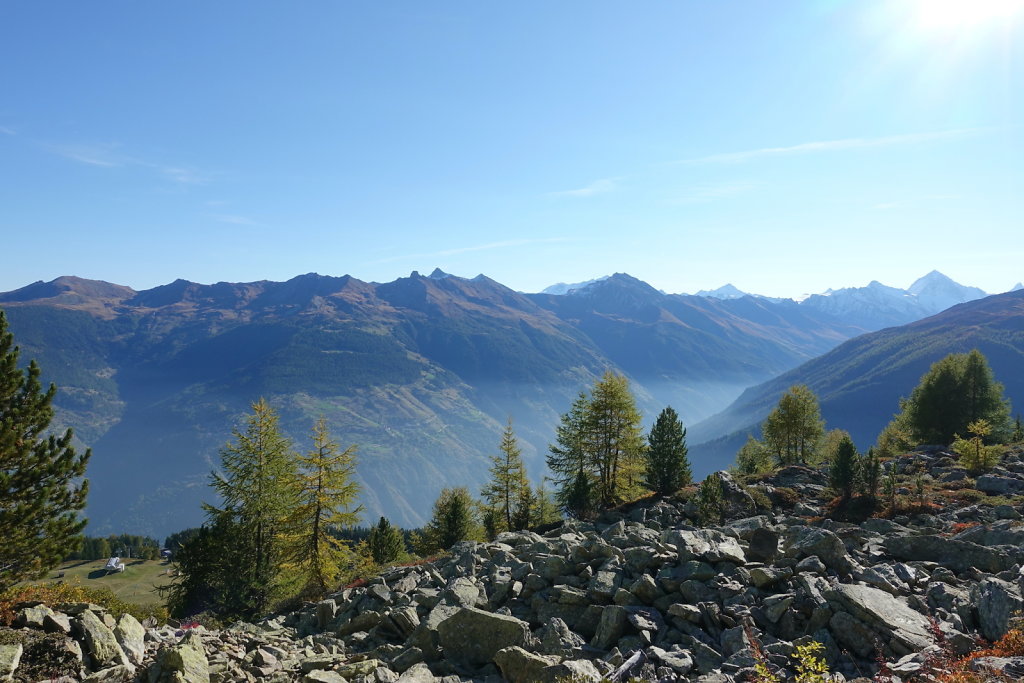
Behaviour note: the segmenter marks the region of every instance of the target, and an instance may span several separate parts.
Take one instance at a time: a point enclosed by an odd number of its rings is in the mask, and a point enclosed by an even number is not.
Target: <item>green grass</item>
[[[168,584],[172,578],[166,574],[172,565],[159,561],[122,558],[126,566],[124,572],[107,574],[104,569],[107,560],[76,560],[64,563],[50,573],[48,577],[36,583],[54,583],[61,580],[67,583],[77,583],[87,588],[109,588],[119,599],[142,606],[162,605],[164,601],[156,588]],[[57,578],[60,572],[64,573],[63,579]]]

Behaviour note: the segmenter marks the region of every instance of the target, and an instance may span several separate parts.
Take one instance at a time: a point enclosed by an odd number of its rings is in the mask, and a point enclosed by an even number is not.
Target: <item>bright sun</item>
[[[919,24],[923,29],[954,30],[969,29],[983,24],[995,27],[1001,22],[1014,20],[1014,16],[1024,11],[1024,0],[916,0],[916,16]]]

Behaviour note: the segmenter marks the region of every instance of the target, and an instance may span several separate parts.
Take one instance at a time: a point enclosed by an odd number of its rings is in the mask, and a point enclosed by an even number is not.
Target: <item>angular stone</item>
[[[157,663],[155,669],[156,677],[152,668],[150,674],[150,683],[210,683],[210,676],[209,665],[199,634],[193,630],[187,633],[178,644],[161,650],[157,653]]]
[[[82,679],[82,683],[122,683],[133,680],[135,672],[134,667],[118,665],[95,672]]]
[[[553,683],[563,681],[572,681],[572,683],[599,683],[603,678],[601,674],[591,661],[584,659],[582,660],[566,660],[559,664],[547,667],[541,671],[536,679],[537,683]]]
[[[27,607],[20,610],[14,620],[14,626],[17,628],[28,628],[43,629],[44,627],[46,618],[51,616],[55,613],[50,608],[44,605],[40,605],[32,607]]]
[[[541,678],[541,671],[545,668],[559,663],[559,658],[555,656],[548,656],[531,653],[521,647],[513,646],[498,651],[494,656],[494,660],[501,672],[504,679],[510,683],[533,683]]]
[[[562,619],[556,617],[547,622],[539,634],[542,652],[546,654],[559,655],[566,657],[572,657],[574,653],[579,652],[586,643],[583,637],[572,631]]]
[[[902,601],[879,589],[866,586],[839,584],[825,592],[825,596],[837,611],[844,610],[878,634],[879,638],[892,652],[901,656],[909,653],[922,651],[934,643],[928,619],[908,606]],[[837,633],[838,638],[842,639],[843,633]]]
[[[749,546],[746,554],[749,561],[769,564],[773,563],[778,554],[779,546],[780,534],[773,530],[761,527],[754,530],[751,535],[749,541]]]
[[[607,602],[611,600],[621,583],[621,574],[617,572],[607,571],[598,571],[591,580],[588,587],[588,595],[595,601]]]
[[[852,574],[859,568],[850,557],[841,539],[832,532],[821,528],[800,526],[787,529],[786,548],[786,555],[790,557],[799,558],[815,555],[829,568],[844,576]]]
[[[1024,601],[1015,585],[992,577],[988,577],[971,588],[971,601],[976,607],[981,633],[987,640],[994,641],[1003,637],[1009,629],[1011,619],[1020,615],[1024,608]]]
[[[71,634],[72,628],[70,618],[65,614],[56,611],[45,618],[43,627],[47,632],[56,633],[67,635]]]
[[[337,672],[329,670],[321,670],[317,669],[307,673],[302,679],[304,683],[346,683],[347,679],[342,676]]]
[[[674,673],[681,676],[685,676],[693,669],[694,665],[693,659],[688,651],[676,645],[672,649],[667,651],[659,647],[653,646],[648,650],[653,657],[666,666],[672,669]]]
[[[13,644],[0,644],[0,681],[8,681],[13,680],[13,675],[19,666],[23,651],[23,647],[21,643]]]
[[[435,683],[437,680],[427,665],[421,662],[414,665],[404,672],[398,679],[398,683]]]
[[[145,653],[145,630],[139,622],[131,615],[126,613],[119,618],[114,630],[115,637],[130,662],[135,665],[142,664]]]
[[[89,609],[81,613],[78,618],[78,624],[82,631],[84,643],[91,660],[93,669],[101,669],[119,665],[129,665],[130,661],[120,647],[114,634],[96,614]]]
[[[929,561],[944,565],[959,573],[965,572],[975,568],[987,573],[995,574],[1008,570],[1015,564],[1024,564],[1024,550],[1006,547],[998,548],[991,548],[969,542],[946,538],[935,535],[888,537],[882,542],[882,546],[889,554],[898,559],[910,561]]]
[[[592,646],[601,650],[609,650],[617,643],[624,633],[628,618],[628,613],[625,607],[610,604],[603,609],[596,633],[591,642]]]
[[[985,493],[995,495],[1017,495],[1024,491],[1024,480],[1008,477],[999,476],[994,474],[985,474],[978,477],[974,488]]]
[[[329,599],[318,602],[316,606],[316,621],[318,630],[322,631],[326,629],[334,619],[337,611],[337,607],[336,603],[333,599]]]
[[[407,637],[418,627],[420,622],[418,614],[414,607],[405,607],[391,612],[389,616],[395,627],[403,638]]]
[[[506,647],[516,646],[525,647],[531,642],[532,636],[528,623],[516,618],[500,614],[490,613],[474,608],[462,608],[457,613],[441,622],[437,628],[439,641],[446,657],[456,661],[479,665],[483,665],[492,661],[495,654]]]
[[[681,561],[701,559],[711,563],[723,562],[730,562],[741,565],[746,563],[746,558],[743,550],[736,539],[721,532],[713,529],[699,529],[695,530],[674,530],[668,534],[667,542],[671,543],[677,547]]]

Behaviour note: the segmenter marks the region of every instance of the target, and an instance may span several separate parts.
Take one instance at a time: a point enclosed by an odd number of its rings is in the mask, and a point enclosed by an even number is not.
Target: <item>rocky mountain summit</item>
[[[830,670],[847,680],[874,676],[883,662],[891,681],[933,676],[938,662],[961,656],[1005,635],[1024,605],[1024,499],[1005,495],[1024,491],[1024,449],[1015,446],[993,471],[973,481],[950,452],[927,447],[896,459],[897,471],[931,483],[929,490],[901,488],[908,513],[856,523],[827,519],[830,495],[824,471],[793,465],[745,485],[722,471],[723,525],[700,527],[697,500],[684,496],[644,501],[608,512],[594,522],[568,521],[546,531],[503,533],[490,543],[462,542],[442,558],[414,566],[397,567],[296,610],[221,630],[143,627],[128,615],[116,620],[94,605],[22,606],[13,628],[0,633],[0,680],[177,681],[435,682],[640,680],[722,682],[746,680],[759,660],[784,676],[798,647],[817,640]],[[1024,675],[1024,657],[981,657],[970,664],[983,677]],[[44,650],[71,667],[71,678],[41,677],[35,658]]]

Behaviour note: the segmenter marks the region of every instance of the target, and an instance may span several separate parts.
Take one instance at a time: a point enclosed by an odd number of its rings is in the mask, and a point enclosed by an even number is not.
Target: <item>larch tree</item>
[[[86,521],[79,515],[85,506],[88,486],[83,478],[91,450],[78,455],[72,444],[73,432],[69,429],[59,436],[47,433],[54,414],[52,402],[57,390],[53,383],[43,392],[40,380],[41,370],[33,359],[25,370],[18,367],[19,350],[7,328],[6,315],[0,310],[0,540],[0,591],[24,579],[40,578],[77,547]]]
[[[279,431],[277,414],[263,398],[254,403],[244,431],[234,430],[234,440],[221,449],[221,471],[212,474],[212,485],[220,498],[220,506],[205,505],[210,525],[226,534],[222,541],[223,552],[231,556],[231,571],[221,598],[223,611],[244,616],[253,616],[264,612],[281,593],[284,578],[281,572],[292,513],[299,503],[295,483],[297,479],[296,457],[291,442]]]
[[[818,447],[824,433],[824,423],[820,415],[820,410],[817,397],[806,385],[793,385],[781,398],[777,406],[763,423],[762,430],[764,442],[782,465],[799,464],[806,464],[812,461],[816,455]]]
[[[629,388],[628,380],[622,375],[607,371],[592,390],[585,421],[586,429],[584,441],[589,456],[597,475],[597,501],[604,507],[610,507],[640,494],[643,489],[642,483],[645,445],[641,427],[641,417]]]
[[[338,538],[334,531],[357,524],[362,507],[355,504],[361,489],[355,477],[356,465],[356,446],[351,446],[343,451],[330,437],[325,418],[321,417],[313,428],[311,451],[297,457],[298,471],[295,480],[295,493],[298,503],[289,517],[289,545],[287,555],[288,564],[296,569],[308,588],[321,594],[327,591],[340,576],[342,560],[350,551],[346,544]]]
[[[648,489],[663,495],[670,494],[690,484],[692,480],[692,474],[686,442],[686,431],[674,408],[667,407],[660,412],[647,438],[648,444],[646,451],[646,468],[644,484]]]
[[[481,492],[481,496],[494,511],[496,517],[494,526],[497,533],[507,530],[518,530],[529,526],[529,513],[532,495],[521,453],[513,428],[510,416],[503,432],[499,448],[499,454],[491,457],[490,479]]]

